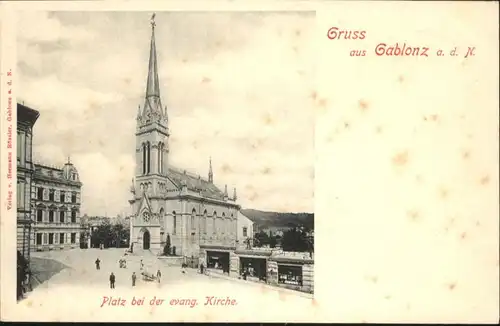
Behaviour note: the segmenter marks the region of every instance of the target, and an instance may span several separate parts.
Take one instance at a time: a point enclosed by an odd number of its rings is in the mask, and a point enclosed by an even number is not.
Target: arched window
[[[158,145],[158,170],[159,174],[163,174],[163,155],[164,145],[161,141]]]
[[[164,172],[164,157],[165,149],[165,145],[166,144],[162,143],[160,155],[161,159],[160,170],[161,170],[161,174],[165,173]]]
[[[177,222],[176,213],[177,212],[173,211],[173,230],[172,234],[176,234]]]
[[[146,164],[147,172],[145,173],[149,174],[150,172],[151,163],[150,160],[151,146],[150,142],[147,142],[147,166]]]
[[[207,232],[207,221],[208,217],[207,214],[207,210],[204,211],[203,224],[202,223],[203,227],[203,233],[206,234]]]
[[[191,228],[192,230],[196,230],[196,222],[195,224],[196,210],[194,209],[192,210],[191,221]]]
[[[164,228],[164,209],[162,208],[160,208],[159,215],[159,219],[160,227],[163,228]]]
[[[218,212],[214,211],[212,221],[212,233],[214,234],[218,233],[218,226],[217,217],[217,213]]]
[[[142,173],[143,175],[146,174],[146,159],[147,161],[146,154],[146,145],[143,143],[141,147],[142,153],[142,162],[143,160],[142,169]]]
[[[222,220],[221,233],[224,234],[226,233],[226,220],[225,213],[222,213]]]
[[[159,142],[158,145],[157,149],[158,153],[157,158],[157,171],[160,175],[161,173],[161,142]]]

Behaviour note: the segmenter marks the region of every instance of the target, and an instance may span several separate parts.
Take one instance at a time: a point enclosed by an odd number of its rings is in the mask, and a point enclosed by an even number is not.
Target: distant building
[[[248,246],[252,247],[253,245],[254,230],[253,229],[255,223],[246,216],[239,211],[237,219],[237,248],[247,248]],[[250,243],[247,242],[249,239]]]
[[[282,237],[284,233],[285,232],[293,228],[289,226],[267,226],[265,227],[259,227],[259,230],[254,233],[256,233],[263,232],[271,236],[271,235],[276,236],[280,236]]]
[[[109,223],[110,225],[112,219],[108,217],[102,216],[88,216],[86,215],[81,218],[81,222],[82,224],[87,226],[94,227],[100,226],[100,225]]]
[[[32,199],[35,203],[35,208],[32,213],[32,218],[35,222],[34,229],[34,237],[31,243],[33,249],[38,251],[60,249],[66,249],[79,247],[80,240],[79,239],[81,230],[80,219],[81,193],[82,184],[79,179],[78,172],[72,163],[69,160],[62,168],[58,168],[40,164],[35,164],[34,183],[32,194]]]
[[[32,161],[32,146],[33,128],[39,116],[39,112],[19,103],[17,105],[17,249],[29,262],[30,256],[30,245],[32,220],[31,215],[32,205],[31,196],[33,180],[34,167]]]
[[[123,225],[126,229],[130,228],[130,219],[126,217],[125,218],[118,215],[119,216],[113,217],[115,218],[110,218],[110,223],[114,225]]]

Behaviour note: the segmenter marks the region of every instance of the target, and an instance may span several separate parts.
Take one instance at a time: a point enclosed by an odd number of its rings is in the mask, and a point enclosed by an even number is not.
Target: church
[[[211,159],[208,160],[208,178],[172,166],[169,162],[170,149],[169,144],[170,133],[167,106],[162,103],[155,42],[155,24],[153,15],[151,23],[152,32],[151,37],[149,63],[144,102],[138,109],[136,120],[135,175],[130,189],[132,197],[129,201],[132,211],[130,222],[130,241],[134,253],[143,254],[150,252],[156,255],[163,253],[166,243],[170,241],[170,255],[185,257],[198,257],[207,267],[207,260],[217,260],[228,269],[236,248],[237,220],[240,207],[237,203],[236,189],[234,187],[230,197],[226,184],[223,190],[215,185]],[[197,154],[193,151],[193,157]]]

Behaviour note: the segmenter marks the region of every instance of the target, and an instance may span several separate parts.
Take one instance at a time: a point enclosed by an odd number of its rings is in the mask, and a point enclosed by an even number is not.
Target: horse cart
[[[150,282],[157,281],[157,279],[156,275],[155,275],[151,273],[146,272],[142,272],[143,280],[147,282]]]

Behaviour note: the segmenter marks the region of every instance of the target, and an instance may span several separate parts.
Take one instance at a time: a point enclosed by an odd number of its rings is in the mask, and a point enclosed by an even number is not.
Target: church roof
[[[177,185],[175,186],[181,187],[184,182],[189,190],[197,191],[201,191],[202,196],[209,198],[218,199],[222,200],[224,197],[224,192],[220,190],[217,186],[210,182],[200,177],[178,169],[171,167],[168,170],[168,177]]]

